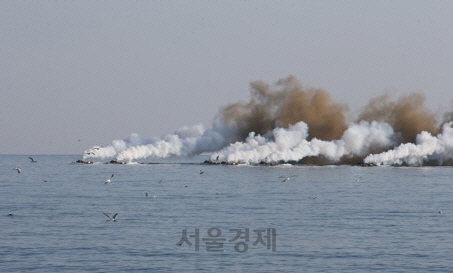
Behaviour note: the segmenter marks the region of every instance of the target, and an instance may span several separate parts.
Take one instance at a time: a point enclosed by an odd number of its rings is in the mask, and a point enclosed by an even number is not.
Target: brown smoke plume
[[[399,141],[403,143],[411,142],[415,142],[416,135],[423,131],[426,131],[434,134],[438,133],[438,129],[436,126],[436,119],[434,114],[424,106],[425,98],[423,94],[417,93],[412,94],[400,97],[397,101],[391,101],[389,95],[382,95],[370,100],[368,104],[359,116],[357,120],[358,122],[363,120],[368,121],[383,121],[389,123],[400,137]]]
[[[225,124],[233,125],[238,128],[239,139],[243,140],[247,137],[248,133],[252,131],[259,134],[264,134],[277,126],[286,128],[290,125],[303,120],[309,127],[309,139],[316,137],[323,140],[332,140],[341,138],[343,133],[346,128],[345,117],[346,106],[332,102],[328,93],[321,89],[309,88],[303,88],[293,75],[278,81],[275,89],[262,81],[258,81],[250,83],[252,99],[246,103],[237,103],[229,105],[222,109],[220,114]]]

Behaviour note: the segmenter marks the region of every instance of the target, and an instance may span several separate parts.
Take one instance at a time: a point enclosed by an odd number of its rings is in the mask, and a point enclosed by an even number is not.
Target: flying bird
[[[111,218],[107,213],[103,213],[107,218],[108,216],[108,221],[112,220],[110,221],[116,221],[116,216],[117,218],[118,213],[115,213]]]
[[[37,161],[32,158],[33,157],[28,157],[31,161],[31,163],[36,163]]]
[[[204,171],[202,170],[201,169],[199,173],[200,175],[204,174]]]
[[[290,180],[291,177],[295,177],[298,175],[292,175],[290,176],[281,176],[278,178],[285,178],[280,182],[285,182],[289,180]]]
[[[21,173],[21,169],[18,167],[14,168],[14,170],[16,170],[19,175]]]
[[[112,177],[113,179],[114,175],[113,173],[110,178],[106,180],[104,184],[107,184],[112,182]]]

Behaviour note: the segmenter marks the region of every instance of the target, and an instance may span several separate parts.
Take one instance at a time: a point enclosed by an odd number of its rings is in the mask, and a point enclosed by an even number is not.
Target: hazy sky
[[[258,80],[274,83],[280,78],[295,75],[304,85],[326,89],[336,101],[348,103],[352,111],[364,105],[370,98],[389,90],[401,94],[417,91],[426,93],[428,105],[435,111],[451,109],[453,78],[453,1],[8,1],[0,1],[0,153],[37,154],[81,153],[96,144],[103,145],[136,133],[146,137],[172,132],[181,126],[202,123],[208,127],[220,107],[249,97],[249,81]]]

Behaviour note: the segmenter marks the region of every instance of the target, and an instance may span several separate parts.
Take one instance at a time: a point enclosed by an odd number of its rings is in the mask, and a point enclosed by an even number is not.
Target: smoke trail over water
[[[154,138],[147,140],[143,140],[136,134],[132,134],[128,139],[122,140],[114,140],[111,145],[103,147],[95,146],[84,153],[84,160],[95,158],[105,159],[125,162],[129,162],[150,157],[159,157],[163,158],[173,156],[188,156],[208,151],[213,151],[221,149],[222,147],[231,142],[235,132],[234,130],[225,126],[218,122],[214,122],[213,128],[206,130],[202,124],[191,127],[186,126],[179,129],[173,134],[169,134],[159,138]]]
[[[436,165],[451,164],[451,160],[453,159],[453,132],[452,123],[450,122],[443,125],[442,133],[436,136],[434,136],[428,132],[424,131],[417,135],[416,139],[416,143],[404,143],[393,149],[379,154],[372,154],[366,157],[363,161],[367,164],[382,165],[399,165],[420,166],[425,164]]]
[[[96,159],[129,162],[158,157],[187,156],[211,152],[211,163],[244,164],[276,164],[286,162],[301,164],[311,163],[318,164],[351,164],[394,165],[450,164],[453,160],[453,130],[451,126],[453,117],[451,113],[445,114],[444,122],[437,122],[434,114],[424,106],[424,95],[417,93],[403,96],[395,100],[386,95],[372,98],[353,123],[347,124],[345,117],[348,107],[332,101],[328,93],[321,89],[303,87],[293,76],[278,81],[274,86],[260,81],[251,82],[251,99],[247,102],[239,102],[222,107],[210,128],[206,129],[203,125],[185,126],[177,130],[172,134],[145,139],[135,134],[124,140],[116,140],[104,147],[95,146],[85,151],[83,156],[84,160]]]
[[[317,156],[324,157],[332,163],[338,163],[341,158],[358,156],[362,157],[368,154],[371,148],[389,148],[392,144],[393,129],[386,123],[371,122],[373,123],[363,122],[359,124],[351,124],[339,140],[327,141],[314,138],[307,140],[308,134],[308,125],[303,122],[299,122],[290,126],[286,129],[280,128],[276,128],[267,136],[256,135],[252,131],[244,142],[237,142],[212,155],[211,160],[219,160],[237,164],[243,163],[248,164],[257,164],[262,163],[271,164],[281,162],[297,162],[306,157]]]

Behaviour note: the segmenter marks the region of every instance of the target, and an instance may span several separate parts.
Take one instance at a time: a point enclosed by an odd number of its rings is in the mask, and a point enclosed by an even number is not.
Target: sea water
[[[203,165],[204,156],[145,161],[152,164],[95,164],[89,165],[73,164],[80,156],[59,156],[37,155],[32,157],[38,162],[32,163],[26,155],[1,155],[0,162],[0,272],[451,272],[453,265],[453,167],[424,167],[418,168],[398,167],[316,166],[247,166]],[[116,221],[110,221],[104,214],[111,216],[118,212]],[[104,183],[114,173],[112,183]],[[21,173],[16,172],[15,167],[21,167]]]

